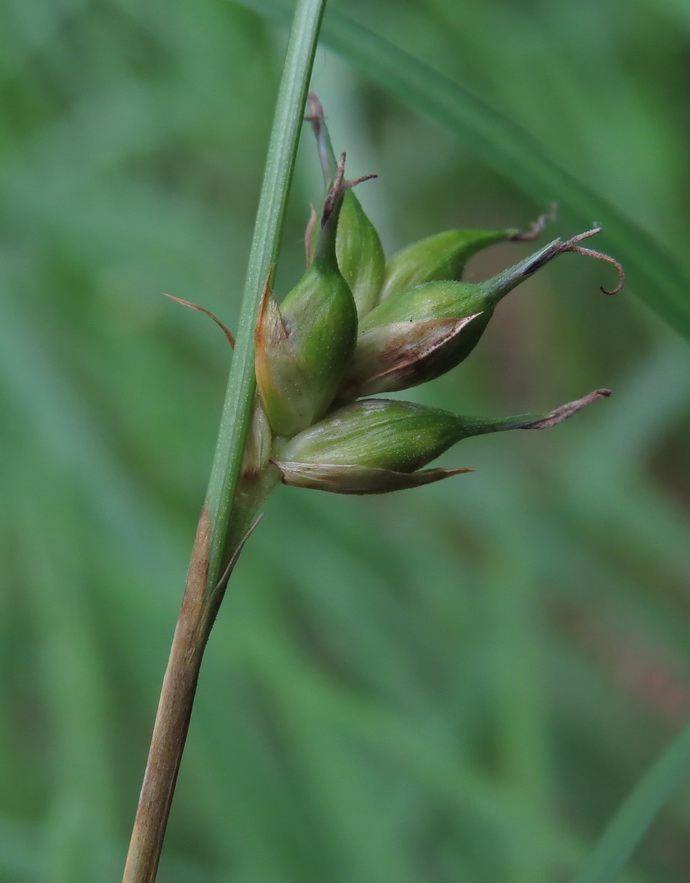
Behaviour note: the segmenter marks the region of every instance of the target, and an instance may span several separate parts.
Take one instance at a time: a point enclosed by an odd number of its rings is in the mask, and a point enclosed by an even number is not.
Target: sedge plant
[[[623,286],[623,270],[614,259],[582,244],[600,231],[597,226],[565,240],[556,239],[493,277],[475,284],[463,280],[464,265],[472,255],[501,241],[530,241],[542,231],[546,217],[525,233],[514,227],[498,230],[452,230],[433,233],[386,260],[378,233],[361,206],[354,189],[366,179],[347,180],[345,155],[333,152],[320,103],[307,89],[324,0],[300,0],[297,6],[277,108],[224,411],[207,498],[200,517],[185,592],[167,667],[123,883],[144,883],[155,879],[204,650],[232,569],[268,495],[282,484],[342,494],[377,494],[413,488],[468,472],[468,468],[424,468],[450,447],[467,437],[509,430],[551,428],[610,392],[601,388],[548,412],[492,417],[462,415],[384,396],[429,382],[460,365],[475,349],[502,298],[554,259],[568,252],[601,259],[615,266],[619,279],[608,295]],[[300,127],[305,113],[314,130],[326,193],[306,232],[307,270],[280,303],[272,289],[277,247]]]

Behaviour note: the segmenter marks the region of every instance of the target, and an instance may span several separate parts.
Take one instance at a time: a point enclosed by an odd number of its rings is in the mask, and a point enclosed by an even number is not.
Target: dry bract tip
[[[304,116],[305,121],[315,124],[323,123],[325,118],[323,108],[321,103],[317,96],[314,92],[310,91],[307,97],[307,102],[309,109],[309,113]]]
[[[619,281],[616,287],[610,290],[600,286],[600,290],[605,294],[612,295],[619,293],[623,288],[625,281],[625,274],[622,265],[612,257],[602,252],[581,246],[578,243],[602,231],[601,226],[596,226],[591,229],[575,236],[561,244],[559,252],[572,252],[604,261],[615,267],[619,275]]]
[[[594,391],[578,400],[565,404],[555,409],[542,419],[528,422],[517,428],[532,429],[543,429],[550,428],[568,419],[590,404],[600,399],[610,397],[612,391],[604,388]]]
[[[172,295],[167,293],[162,293],[167,297],[176,302],[184,306],[204,314],[210,318],[221,328],[233,349],[235,346],[235,340],[234,336],[220,319],[211,312],[204,308],[194,303]]]
[[[530,223],[530,229],[527,231],[520,231],[510,237],[511,241],[522,242],[528,242],[536,240],[543,231],[548,223],[554,223],[557,218],[557,213],[558,205],[555,201],[551,203],[549,212],[540,215],[538,219]]]

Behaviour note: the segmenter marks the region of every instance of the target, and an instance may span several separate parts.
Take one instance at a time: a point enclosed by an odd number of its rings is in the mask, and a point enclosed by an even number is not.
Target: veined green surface
[[[459,369],[408,397],[460,413],[493,414],[543,410],[606,385],[615,395],[550,433],[509,434],[466,441],[441,462],[478,471],[432,487],[374,499],[346,499],[280,488],[240,561],[208,650],[160,876],[161,883],[302,883],[306,880],[546,883],[575,876],[618,806],[690,715],[688,472],[690,352],[628,293],[604,299],[610,268],[572,256],[556,262],[503,302],[478,348]],[[216,433],[230,353],[216,328],[160,297],[162,290],[204,304],[235,329],[285,35],[239,5],[211,0],[176,7],[103,0],[36,4],[11,0],[0,8],[2,263],[0,341],[1,484],[0,547],[0,881],[75,883],[116,879],[125,851],[158,693]],[[690,15],[678,0],[516,6],[504,0],[462,7],[447,0],[332,3],[339,9],[480,96],[541,143],[548,156],[683,260],[690,231],[686,76]],[[442,229],[523,227],[558,198],[562,217],[541,240],[579,233],[579,210],[558,192],[527,195],[518,169],[496,175],[470,140],[455,140],[322,49],[313,80],[327,113],[336,151],[348,150],[348,175],[380,174],[357,193],[380,230],[388,253]],[[690,862],[687,782],[680,785],[620,880],[685,883]],[[283,296],[303,273],[303,224],[323,192],[315,149],[305,129],[276,290]],[[486,278],[528,253],[531,247],[505,243],[472,260],[468,279]],[[597,245],[622,258],[605,232]]]

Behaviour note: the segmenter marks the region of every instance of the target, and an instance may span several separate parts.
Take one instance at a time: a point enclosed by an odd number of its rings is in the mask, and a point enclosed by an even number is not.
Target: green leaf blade
[[[613,883],[646,833],[661,809],[690,766],[690,725],[689,723],[666,749],[639,782],[611,821],[584,867],[574,879],[572,883]]]

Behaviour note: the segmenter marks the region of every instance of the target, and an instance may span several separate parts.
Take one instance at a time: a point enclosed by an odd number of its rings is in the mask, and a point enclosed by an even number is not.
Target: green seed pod
[[[499,242],[515,238],[519,231],[512,229],[506,230],[450,230],[418,241],[397,252],[387,264],[379,302],[383,302],[391,296],[421,284],[441,280],[459,280],[467,262],[472,256],[481,250]]]
[[[336,252],[339,269],[350,287],[360,319],[376,304],[383,282],[385,270],[385,258],[379,235],[352,190],[348,190],[345,194],[338,224],[336,242]],[[316,95],[311,92],[308,98],[309,117],[316,139],[319,157],[327,187],[336,174],[337,163],[324,118],[323,109]],[[308,232],[307,241],[311,240]]]
[[[335,253],[335,239],[338,217],[347,183],[343,182],[344,159],[343,155],[336,180],[326,199],[314,260],[297,286],[288,294],[280,308],[266,287],[256,328],[256,371],[257,385],[268,419],[274,434],[291,436],[318,420],[331,405],[353,355],[357,331],[357,314],[351,291],[338,268]]]
[[[411,403],[382,399],[369,399],[359,401],[337,410],[321,421],[300,433],[284,445],[278,445],[279,459],[300,462],[364,466],[410,472],[432,460],[459,439],[458,432],[462,432],[456,414]]]
[[[578,245],[581,240],[599,231],[595,228],[565,242],[558,239],[507,270],[484,282],[437,281],[419,285],[391,296],[376,307],[362,320],[354,358],[344,382],[339,398],[345,400],[361,396],[404,389],[431,380],[453,368],[467,357],[475,347],[488,324],[499,301],[510,291],[558,255],[571,251],[603,259],[615,265],[620,275],[619,291],[623,278],[622,269],[612,258]]]
[[[412,403],[380,399],[363,400],[343,407],[290,440],[275,444],[273,462],[281,472],[284,483],[342,493],[379,493],[436,481],[462,470],[431,470],[431,474],[414,472],[437,457],[455,443],[470,436],[515,429],[545,429],[563,421],[591,402],[610,394],[608,390],[598,390],[583,398],[545,414],[530,414],[499,418],[466,417]]]
[[[345,194],[337,231],[336,252],[339,269],[350,287],[360,318],[368,313],[376,304],[383,282],[385,270],[385,261],[383,249],[377,232],[354,193],[350,189]]]
[[[347,401],[363,396],[406,389],[437,377],[454,367],[458,360],[458,353],[464,349],[468,352],[477,341],[485,325],[480,312],[460,319],[426,319],[388,323],[361,334],[358,338],[354,357],[338,396],[339,401]],[[477,323],[473,329],[466,326]],[[431,283],[449,285],[456,283]]]
[[[512,228],[503,230],[451,230],[423,239],[404,248],[391,258],[386,268],[385,278],[379,299],[379,303],[395,294],[418,285],[441,280],[460,280],[467,261],[478,252],[501,241],[531,241],[537,238],[548,222],[555,219],[556,207],[554,203],[549,213],[543,215],[531,224],[528,232]]]

